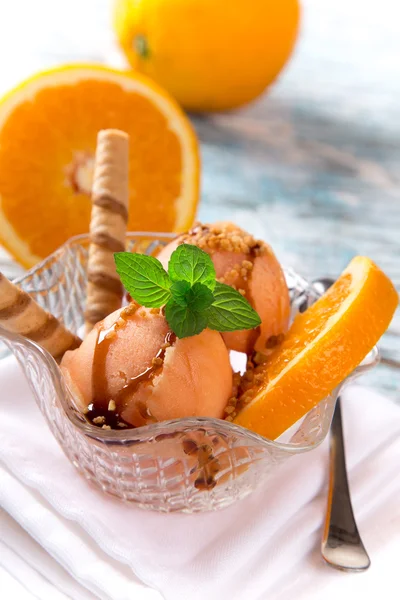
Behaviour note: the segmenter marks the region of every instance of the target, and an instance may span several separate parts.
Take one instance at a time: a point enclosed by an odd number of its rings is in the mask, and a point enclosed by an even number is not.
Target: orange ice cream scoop
[[[262,353],[267,353],[280,342],[288,328],[290,311],[290,298],[283,271],[270,246],[264,242],[258,240],[232,223],[222,222],[209,225],[197,224],[193,229],[177,238],[163,249],[158,256],[166,269],[173,251],[182,243],[194,244],[209,254],[215,266],[217,279],[221,282],[230,285],[241,292],[260,316],[262,322],[260,327],[253,330],[246,330],[222,333],[223,339],[229,349],[250,354],[255,350]]]
[[[147,309],[132,303],[126,308],[116,311],[95,326],[83,342],[78,352],[72,351],[66,354],[61,365],[62,370],[79,406],[96,425],[108,427],[141,426],[158,421],[194,416],[223,417],[225,407],[232,393],[232,370],[227,349],[219,332],[207,330],[191,338],[178,339],[170,330],[168,324],[159,309]]]

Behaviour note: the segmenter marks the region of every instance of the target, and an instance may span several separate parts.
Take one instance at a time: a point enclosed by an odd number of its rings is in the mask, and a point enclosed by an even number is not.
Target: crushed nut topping
[[[122,312],[121,310],[121,317],[127,317],[131,316],[136,313],[137,309],[138,311],[139,306],[136,302],[132,300],[129,305],[124,308]]]
[[[248,357],[245,371],[242,376],[238,373],[234,373],[233,380],[233,392],[232,396],[228,401],[224,411],[224,417],[226,421],[232,422],[241,410],[253,400],[257,393],[259,388],[266,382],[266,376],[264,364],[269,358],[260,353],[256,353]]]
[[[201,223],[197,223],[187,234],[183,234],[180,239],[181,243],[191,243],[206,251],[224,251],[255,256],[264,254],[267,250],[267,246],[261,241],[256,239],[233,224],[225,223],[219,223],[202,225]]]

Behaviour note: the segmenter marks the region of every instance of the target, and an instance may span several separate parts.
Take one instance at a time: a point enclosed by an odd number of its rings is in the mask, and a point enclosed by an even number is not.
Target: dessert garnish
[[[121,282],[116,272],[112,253],[125,250],[126,228],[128,217],[129,187],[129,136],[125,133],[118,130],[109,129],[98,132],[92,194],[92,212],[90,226],[90,242],[87,272],[88,276],[86,309],[85,314],[86,332],[90,331],[93,325],[121,306],[123,291]]]
[[[172,331],[180,338],[190,337],[198,334],[206,328],[222,332],[252,329],[261,325],[261,319],[244,296],[230,286],[216,281],[216,271],[210,256],[196,246],[182,243],[171,255],[168,265],[168,273],[157,258],[141,254],[124,252],[115,254],[116,269],[127,291],[134,300],[143,306],[151,308],[159,308],[165,306],[165,317]]]
[[[61,360],[65,352],[77,348],[81,342],[79,338],[64,327],[57,318],[43,309],[31,296],[11,282],[0,272],[0,325],[9,331],[19,334],[37,343],[48,351],[57,361]]]
[[[332,287],[316,302],[303,313],[297,315],[284,340],[264,361],[249,361],[248,368],[242,379],[237,404],[230,417],[234,422],[271,439],[275,439],[320,402],[354,370],[371,350],[388,327],[399,301],[398,295],[390,279],[368,258],[359,256],[354,258]]]
[[[290,307],[289,294],[282,269],[271,248],[232,223],[199,224],[164,247],[157,257],[134,253],[124,252],[128,206],[128,137],[115,129],[99,132],[92,200],[86,317],[87,334],[83,342],[25,293],[0,274],[0,324],[37,342],[58,360],[77,407],[94,426],[105,429],[122,429],[187,417],[225,418],[273,440],[314,407],[354,370],[388,327],[398,303],[398,295],[388,277],[368,258],[356,257],[329,291],[288,326]],[[246,353],[247,367],[243,375],[233,372],[230,360],[230,349]],[[122,308],[123,285],[133,300]]]

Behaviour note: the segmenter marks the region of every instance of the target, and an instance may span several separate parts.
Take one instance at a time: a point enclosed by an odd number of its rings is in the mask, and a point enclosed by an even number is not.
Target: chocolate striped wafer
[[[124,251],[128,213],[129,188],[128,183],[129,151],[129,136],[124,132],[113,129],[100,131],[98,135],[92,192],[92,211],[90,229],[90,242],[88,268],[87,302],[85,315],[86,323],[86,332],[90,331],[95,323],[105,318],[108,314],[121,307],[123,288],[115,267],[113,252]]]
[[[79,338],[69,331],[52,315],[39,306],[31,296],[12,283],[0,271],[0,325],[9,331],[25,336],[45,348],[58,362],[67,350],[77,349],[81,342]]]

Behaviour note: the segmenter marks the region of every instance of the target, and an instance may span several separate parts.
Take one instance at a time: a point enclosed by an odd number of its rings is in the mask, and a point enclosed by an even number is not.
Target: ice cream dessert
[[[198,223],[187,233],[180,236],[164,248],[158,257],[166,268],[172,252],[181,244],[193,244],[209,254],[214,264],[218,281],[227,284],[240,291],[257,312],[261,319],[261,326],[253,330],[226,332],[222,334],[229,349],[250,354],[255,350],[262,353],[267,354],[282,341],[289,325],[290,299],[283,271],[270,246],[262,240],[258,240],[230,221],[204,225]]]
[[[107,430],[140,427],[167,420],[189,417],[208,417],[227,420],[271,439],[276,438],[314,407],[356,368],[387,328],[398,303],[397,293],[387,276],[368,258],[356,257],[328,292],[289,325],[289,294],[282,269],[270,247],[231,223],[198,224],[166,246],[157,257],[124,251],[127,213],[127,138],[120,132],[110,130],[99,134],[92,199],[93,206],[87,269],[88,280],[85,313],[86,336],[82,342],[76,335],[0,274],[0,326],[30,338],[47,350],[58,361],[76,407],[94,427]],[[233,373],[230,362],[230,350],[246,353],[247,369],[243,374]],[[123,307],[123,287],[132,301]]]
[[[116,311],[95,326],[85,339],[77,352],[67,352],[62,362],[61,368],[80,408],[93,424],[107,428],[139,427],[159,421],[192,416],[205,416],[222,418],[228,401],[232,394],[232,370],[227,349],[219,333],[206,329],[197,335],[180,339],[172,332],[159,308],[143,308],[133,302],[127,307]]]
[[[124,252],[115,255],[118,274],[133,299],[127,306],[114,312],[94,326],[76,352],[67,352],[61,364],[61,369],[79,407],[93,424],[105,428],[137,427],[165,420],[195,416],[222,418],[229,413],[228,405],[234,394],[234,379],[227,347],[220,332],[239,329],[256,329],[260,324],[260,318],[244,297],[231,287],[216,280],[215,268],[209,255],[194,245],[181,244],[170,255],[168,273],[164,270],[160,261],[152,257]]]
[[[115,254],[117,271],[133,302],[126,308],[114,313],[98,324],[78,349],[67,352],[61,366],[79,404],[93,424],[107,428],[136,427],[160,421],[195,416],[224,418],[272,439],[276,438],[310,410],[342,381],[362,360],[387,326],[398,302],[398,296],[389,279],[369,259],[357,257],[327,293],[303,314],[298,315],[287,334],[288,289],[281,279],[281,270],[274,256],[268,252],[255,255],[253,265],[267,257],[268,265],[273,265],[272,273],[263,265],[256,279],[244,275],[236,267],[227,272],[225,266],[242,254],[228,249],[224,269],[225,276],[218,279],[215,254],[185,242],[185,234],[163,251],[160,256],[167,268],[157,258],[127,252]],[[234,234],[238,242],[246,236],[249,247],[257,250],[264,246],[231,224],[212,226],[197,226],[195,230],[204,232],[208,243],[216,234],[220,246]],[[228,350],[246,347],[247,369],[243,375],[232,374]],[[245,289],[236,289],[242,278],[257,296],[260,288],[268,297],[269,313],[263,305],[262,298],[248,300]],[[273,344],[259,340],[272,324],[280,327]],[[230,344],[230,334],[238,336],[239,344]],[[223,250],[218,250],[219,265],[224,262]],[[255,309],[263,311],[264,323]],[[355,336],[356,331],[363,331],[363,336]]]

